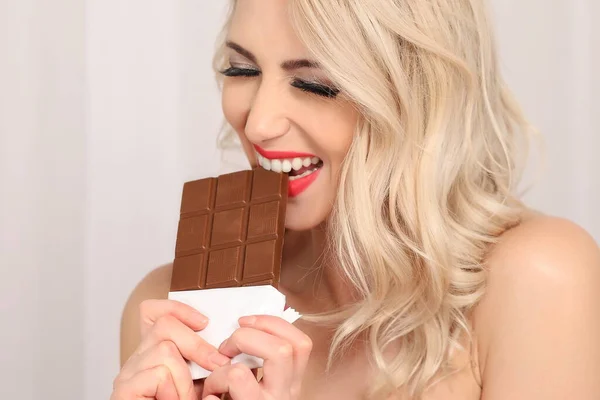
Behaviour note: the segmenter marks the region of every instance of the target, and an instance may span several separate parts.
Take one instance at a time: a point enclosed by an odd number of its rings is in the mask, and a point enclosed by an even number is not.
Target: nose
[[[287,116],[283,94],[277,84],[268,84],[264,80],[252,100],[245,127],[246,135],[251,142],[256,143],[266,142],[285,135],[290,129],[290,122]]]

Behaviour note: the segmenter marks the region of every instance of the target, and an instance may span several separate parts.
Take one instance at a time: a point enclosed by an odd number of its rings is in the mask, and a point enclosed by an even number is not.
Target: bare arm
[[[528,223],[508,233],[489,261],[490,270],[488,292],[476,312],[485,355],[483,362],[483,400],[554,400],[565,399],[594,400],[600,397],[600,251],[591,237],[579,227],[567,221],[544,217]]]

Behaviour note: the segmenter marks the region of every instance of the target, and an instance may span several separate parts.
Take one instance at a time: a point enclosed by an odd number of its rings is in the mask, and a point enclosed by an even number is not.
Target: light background
[[[0,0],[0,267],[0,324],[0,398],[108,400],[112,381],[118,370],[119,317],[129,292],[149,270],[172,260],[181,185],[184,181],[218,173],[237,165],[222,166],[214,143],[221,120],[220,99],[210,68],[210,57],[223,14],[223,1],[195,0],[160,1],[154,0]],[[593,71],[600,71],[600,29],[591,22],[600,19],[600,3],[594,0],[493,0],[503,70],[533,123],[543,132],[546,142],[546,166],[528,198],[540,210],[575,220],[600,240],[600,214],[595,210],[600,198],[600,162],[595,156],[599,148],[600,110],[600,78]],[[246,166],[241,158],[237,168]]]

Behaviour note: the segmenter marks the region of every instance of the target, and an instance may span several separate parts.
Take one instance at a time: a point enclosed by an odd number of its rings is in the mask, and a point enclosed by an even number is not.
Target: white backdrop
[[[86,178],[84,115],[84,36],[83,3],[75,0],[32,1],[28,0],[0,1],[0,266],[2,273],[0,283],[0,399],[83,399],[84,333],[83,317],[85,313],[84,229],[86,185],[93,185]]]
[[[118,343],[120,312],[131,289],[149,270],[172,260],[181,185],[184,181],[223,172],[215,142],[221,120],[220,99],[210,69],[210,57],[223,14],[223,1],[93,0],[0,0],[0,265],[2,269],[0,292],[2,362],[0,368],[0,398],[65,400],[70,399],[107,400],[118,368]],[[595,153],[599,149],[600,109],[600,79],[593,71],[600,71],[600,29],[591,22],[600,19],[600,3],[593,0],[494,0],[503,68],[531,120],[541,129],[546,141],[546,166],[527,199],[540,210],[576,220],[600,240],[600,214],[594,207],[600,203],[600,164]]]

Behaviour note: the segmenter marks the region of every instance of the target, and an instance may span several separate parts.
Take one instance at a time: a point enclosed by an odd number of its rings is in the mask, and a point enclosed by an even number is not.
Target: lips
[[[289,174],[288,193],[289,197],[295,197],[303,192],[315,181],[318,176],[323,163],[319,158],[312,154],[306,153],[279,151],[269,151],[255,145],[257,156],[258,164],[265,169],[280,173],[282,172]]]
[[[317,167],[316,168],[304,176],[293,180],[291,175],[288,181],[288,196],[293,198],[299,195],[307,189],[318,177],[322,168]]]
[[[282,159],[305,158],[312,158],[317,156],[307,153],[292,152],[280,151],[272,151],[266,150],[256,145],[253,145],[257,153],[265,158],[273,160],[274,159]]]

